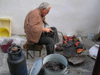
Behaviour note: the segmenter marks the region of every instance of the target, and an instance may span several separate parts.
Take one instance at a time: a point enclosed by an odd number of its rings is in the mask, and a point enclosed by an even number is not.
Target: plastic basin
[[[4,53],[7,53],[8,48],[10,47],[13,41],[12,39],[10,42],[4,45],[1,45],[1,48]]]

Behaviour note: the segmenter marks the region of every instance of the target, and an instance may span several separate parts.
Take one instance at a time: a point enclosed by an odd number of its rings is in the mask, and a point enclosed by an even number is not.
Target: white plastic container
[[[44,70],[44,75],[66,75],[67,71],[67,67],[68,63],[66,58],[63,56],[59,54],[51,54],[47,56],[43,59],[43,65],[47,62],[50,61],[59,62],[63,64],[64,66],[65,64],[65,68],[64,69],[60,71],[55,71],[57,72],[53,71],[52,71],[48,69],[44,66],[43,66]]]

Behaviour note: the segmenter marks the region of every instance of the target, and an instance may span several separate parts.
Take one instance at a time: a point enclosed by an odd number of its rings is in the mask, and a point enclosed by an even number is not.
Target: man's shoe
[[[58,51],[63,51],[63,48],[59,47],[56,47],[55,50]]]

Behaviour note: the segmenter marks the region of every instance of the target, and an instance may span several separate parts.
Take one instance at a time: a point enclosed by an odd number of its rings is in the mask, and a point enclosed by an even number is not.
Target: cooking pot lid
[[[34,63],[32,67],[29,75],[36,75],[40,72],[42,65],[42,61],[43,63],[42,57],[41,57],[37,59]]]

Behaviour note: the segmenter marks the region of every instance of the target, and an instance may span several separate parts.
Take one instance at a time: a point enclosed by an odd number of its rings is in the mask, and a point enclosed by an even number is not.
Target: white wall
[[[0,18],[4,18],[8,17],[11,18],[12,28],[12,34],[25,34],[24,31],[23,26],[24,28],[24,20],[26,16],[29,11],[34,9],[39,6],[41,2],[48,2],[51,6],[52,7],[49,13],[46,17],[46,21],[48,22],[50,26],[54,26],[57,27],[58,31],[60,31],[64,33],[65,34],[77,34],[77,32],[84,36],[88,34],[89,33],[97,33],[98,31],[99,26],[100,28],[100,21],[99,23],[100,19],[100,10],[99,12],[100,8],[99,9],[100,5],[100,0],[0,0]]]

